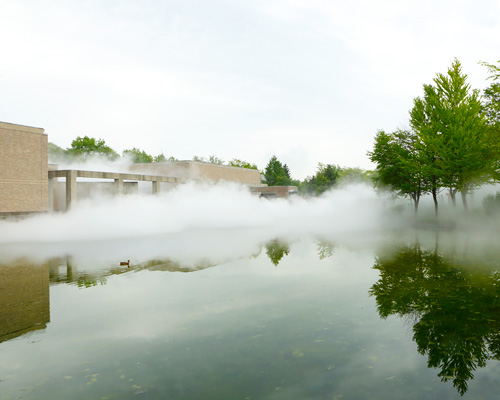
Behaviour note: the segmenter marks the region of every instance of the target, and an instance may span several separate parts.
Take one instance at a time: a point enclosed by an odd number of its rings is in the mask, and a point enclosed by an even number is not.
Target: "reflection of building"
[[[21,261],[16,261],[15,263],[7,265],[0,265],[0,342],[14,338],[31,331],[45,328],[50,319],[49,296],[49,268],[48,264],[36,265]]]
[[[47,159],[48,147],[47,136],[42,129],[0,122],[0,214],[7,213],[24,213],[43,212],[48,210],[48,166]]]

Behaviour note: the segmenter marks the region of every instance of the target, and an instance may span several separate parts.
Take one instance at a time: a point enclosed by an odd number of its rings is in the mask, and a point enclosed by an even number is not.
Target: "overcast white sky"
[[[456,56],[461,62],[473,88],[482,89],[489,84],[487,71],[478,61],[495,62],[500,59],[500,1],[496,0],[393,0],[164,0],[118,1],[0,0],[0,121],[43,127],[50,141],[66,149],[77,135],[102,138],[116,151],[137,147],[153,155],[161,153],[181,159],[214,154],[225,160],[240,158],[264,167],[273,154],[290,167],[293,177],[301,179],[314,173],[318,162],[373,169],[366,155],[377,129],[391,130],[406,126],[414,97],[421,95],[423,83],[431,83],[437,72],[445,72]]]

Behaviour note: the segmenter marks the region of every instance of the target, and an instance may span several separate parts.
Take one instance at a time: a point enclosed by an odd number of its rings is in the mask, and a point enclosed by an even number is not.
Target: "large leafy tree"
[[[418,137],[419,150],[427,159],[424,170],[431,184],[431,189],[437,213],[437,192],[441,186],[448,188],[454,204],[456,192],[461,192],[464,206],[467,209],[466,194],[477,184],[483,183],[490,172],[494,157],[488,146],[488,132],[478,91],[472,90],[467,82],[467,75],[462,73],[460,62],[456,59],[445,74],[438,74],[434,81],[434,85],[424,85],[424,97],[414,99],[414,106],[410,113],[410,123]]]
[[[87,158],[90,156],[96,156],[94,155],[104,156],[111,160],[115,160],[119,158],[118,153],[108,146],[103,139],[99,139],[91,138],[87,136],[81,137],[78,136],[75,140],[72,141],[71,146],[68,150],[68,154],[82,158]]]
[[[399,130],[389,134],[381,130],[377,134],[375,138],[374,150],[368,153],[370,160],[376,164],[376,174],[374,178],[374,182],[377,188],[386,188],[400,196],[407,196],[413,201],[415,213],[417,213],[420,199],[423,194],[430,190],[430,185],[423,171],[424,167],[424,159],[421,154],[417,150],[416,142],[418,138],[415,134],[407,130]]]
[[[269,161],[264,171],[265,182],[270,186],[287,186],[292,184],[292,180],[287,166],[282,164],[274,154]]]

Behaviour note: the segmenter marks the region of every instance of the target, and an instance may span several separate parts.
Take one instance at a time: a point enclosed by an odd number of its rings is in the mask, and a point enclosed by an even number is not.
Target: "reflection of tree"
[[[79,275],[76,281],[77,286],[81,288],[86,287],[84,288],[89,288],[95,286],[99,285],[98,284],[102,285],[106,284],[107,279],[103,276],[93,276],[86,274],[81,274],[83,275]]]
[[[50,280],[51,284],[58,283],[76,284],[79,288],[88,288],[99,285],[105,285],[107,282],[107,277],[145,270],[157,271],[180,272],[192,272],[212,267],[215,265],[207,261],[201,261],[197,264],[193,266],[184,266],[177,262],[169,259],[156,259],[141,263],[124,266],[114,266],[100,270],[86,271],[79,271],[70,257],[56,258],[49,260],[50,270]]]
[[[428,355],[428,367],[441,368],[439,375],[443,381],[452,380],[454,386],[462,396],[467,390],[468,386],[467,382],[474,377],[473,372],[479,367],[484,367],[488,359],[500,359],[500,272],[484,272],[473,274],[469,271],[444,259],[435,252],[423,251],[418,244],[401,248],[394,256],[382,255],[376,258],[374,268],[380,270],[380,280],[370,288],[370,294],[375,296],[380,316],[385,318],[393,314],[408,317],[413,321],[413,338],[417,344],[419,353]]]
[[[269,242],[265,245],[266,249],[266,253],[269,258],[276,267],[284,256],[289,254],[290,250],[290,246],[289,245],[278,240],[274,240]]]
[[[327,258],[332,256],[335,248],[335,244],[334,243],[318,239],[316,242],[317,246],[318,256],[320,260]]]

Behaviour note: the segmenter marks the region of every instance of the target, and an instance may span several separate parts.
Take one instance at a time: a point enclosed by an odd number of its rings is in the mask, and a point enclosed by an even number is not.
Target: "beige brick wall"
[[[36,128],[13,124],[0,122],[0,213],[19,212],[33,212],[48,211],[48,139],[42,128]]]
[[[215,182],[222,181],[235,182],[251,186],[260,185],[260,173],[258,170],[228,166],[194,161],[175,161],[173,162],[165,162],[141,164],[135,164],[131,167],[131,171],[138,173],[167,176],[188,179],[205,179]]]

